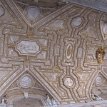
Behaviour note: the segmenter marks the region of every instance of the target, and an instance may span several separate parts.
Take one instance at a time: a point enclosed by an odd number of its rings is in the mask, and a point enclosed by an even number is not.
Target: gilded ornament
[[[98,63],[101,64],[104,62],[105,51],[104,46],[103,48],[102,46],[98,48],[96,52],[96,58]]]

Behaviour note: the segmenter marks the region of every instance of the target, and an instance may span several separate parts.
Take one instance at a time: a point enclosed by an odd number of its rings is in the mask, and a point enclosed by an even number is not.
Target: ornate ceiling
[[[7,103],[12,104],[16,102],[20,98],[34,98],[41,101],[44,105],[43,100],[46,100],[47,95],[52,99],[53,99],[60,103],[88,102],[89,101],[95,100],[94,95],[102,97],[103,99],[107,99],[106,95],[107,77],[107,55],[105,55],[103,64],[98,64],[96,58],[95,54],[98,47],[103,45],[106,46],[107,44],[107,14],[96,10],[75,4],[68,4],[50,8],[36,5],[31,5],[39,1],[32,1],[30,5],[25,5],[29,2],[22,0],[1,0],[0,3],[0,65],[0,92],[1,100],[5,96]]]

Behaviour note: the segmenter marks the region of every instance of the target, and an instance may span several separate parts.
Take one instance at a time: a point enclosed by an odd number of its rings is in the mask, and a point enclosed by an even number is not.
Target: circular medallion
[[[64,79],[64,85],[68,88],[72,88],[74,84],[72,79],[69,77],[68,77]]]
[[[30,88],[32,85],[32,79],[29,77],[31,76],[25,75],[21,77],[19,81],[19,83],[20,87],[25,88]]]
[[[77,17],[75,18],[71,21],[71,25],[72,27],[76,27],[80,26],[82,22],[82,18],[81,17]]]

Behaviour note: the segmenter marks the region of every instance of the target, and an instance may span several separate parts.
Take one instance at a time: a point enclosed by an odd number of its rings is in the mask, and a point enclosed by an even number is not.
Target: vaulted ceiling
[[[47,93],[56,100],[61,103],[82,102],[89,101],[93,100],[93,94],[98,95],[105,99],[107,99],[107,64],[107,53],[103,65],[98,64],[95,54],[98,47],[102,45],[102,43],[107,46],[107,16],[104,12],[98,11],[94,9],[74,4],[68,4],[62,7],[63,3],[61,1],[57,1],[47,0],[49,1],[42,0],[38,0],[33,1],[27,0],[0,0],[0,62],[0,97],[6,95],[10,101],[13,94],[13,103],[16,96],[21,96],[26,97],[26,90],[28,95],[32,96],[40,94],[42,98],[47,97],[46,94]],[[36,93],[38,89],[39,93]],[[107,52],[107,47],[105,51]],[[76,3],[79,1],[75,1]],[[89,1],[87,0],[86,3]],[[87,3],[90,4],[91,2]]]

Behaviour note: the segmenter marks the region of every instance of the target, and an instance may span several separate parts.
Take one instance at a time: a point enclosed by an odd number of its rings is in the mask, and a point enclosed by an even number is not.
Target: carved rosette
[[[73,77],[66,77],[63,79],[63,83],[65,87],[69,88],[73,88],[74,86],[74,82],[72,78]]]

